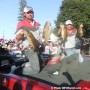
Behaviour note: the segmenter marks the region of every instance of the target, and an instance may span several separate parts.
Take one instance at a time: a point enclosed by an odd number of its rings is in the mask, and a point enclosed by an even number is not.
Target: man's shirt
[[[22,21],[18,23],[16,30],[16,35],[17,35],[22,31],[20,30],[27,29],[34,35],[34,36],[38,41],[40,34],[39,36],[40,32],[39,28],[40,24],[38,22],[34,21],[32,23],[29,21],[25,19],[26,20],[22,20]],[[25,48],[29,46],[29,42],[24,38],[26,37],[23,37],[20,44],[23,44],[24,49]]]
[[[21,22],[19,22],[16,29],[17,31],[16,32],[18,32],[18,30],[21,30],[21,29],[28,29],[35,36],[36,39],[38,39],[39,38],[39,33],[41,32],[39,31],[39,26],[41,25],[37,22],[36,21],[33,21],[33,22],[28,21],[30,21],[25,19],[25,20],[22,20]],[[19,31],[20,32],[20,31]]]
[[[64,50],[65,49],[70,48],[75,48],[76,36],[77,31],[74,29],[72,29],[71,32],[68,32],[68,35],[66,40],[63,45]]]
[[[18,23],[16,30],[22,29],[24,27],[33,28],[40,25],[39,23],[35,21],[31,22],[30,21],[25,19],[26,20],[22,20],[22,21]]]

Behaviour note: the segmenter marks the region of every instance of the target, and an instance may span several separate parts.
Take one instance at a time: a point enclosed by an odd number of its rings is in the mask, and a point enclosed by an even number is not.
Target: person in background
[[[72,25],[72,21],[71,20],[67,20],[65,23],[65,27],[63,23],[62,25],[61,23],[60,28],[58,32],[58,36],[62,36],[63,38],[62,44],[62,48],[64,52],[65,56],[69,56],[76,53],[79,53],[79,62],[83,62],[83,58],[81,54],[80,55],[80,51],[75,48],[76,40],[77,33],[78,35],[79,33]],[[82,24],[79,28],[79,32],[82,28]],[[64,38],[64,36],[65,36],[65,37]]]
[[[30,61],[25,63],[23,68],[22,69],[22,73],[21,74],[27,75],[34,74],[38,73],[40,70],[39,59],[37,51],[34,51],[34,50],[28,41],[25,35],[25,31],[24,30],[26,29],[32,33],[35,38],[35,39],[39,39],[39,30],[38,30],[40,25],[38,21],[37,23],[34,19],[34,12],[32,7],[28,6],[26,6],[23,11],[24,19],[18,23],[16,30],[16,34],[15,41],[24,53],[26,57],[26,58]],[[18,72],[20,71],[18,70],[17,70]]]

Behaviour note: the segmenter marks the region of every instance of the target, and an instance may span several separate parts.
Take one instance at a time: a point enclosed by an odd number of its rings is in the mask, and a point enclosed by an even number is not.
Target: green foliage
[[[19,5],[20,5],[19,9],[19,13],[18,20],[19,21],[23,20],[24,16],[23,18],[23,10],[26,5],[27,7],[27,3],[26,0],[19,0]]]
[[[90,0],[63,0],[62,5],[60,8],[60,12],[57,17],[57,20],[55,21],[56,29],[60,28],[59,27],[60,22],[65,23],[65,21],[69,19],[72,20],[73,24],[74,27],[78,28],[79,24],[82,23],[84,24],[84,37],[90,37]]]

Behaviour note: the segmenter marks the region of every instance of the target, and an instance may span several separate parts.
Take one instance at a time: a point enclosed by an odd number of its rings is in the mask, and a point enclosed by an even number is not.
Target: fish
[[[67,35],[67,31],[64,24],[60,23],[60,29],[59,29],[61,33],[62,42],[63,41],[66,39]]]
[[[37,51],[38,49],[39,43],[37,39],[36,41],[36,38],[34,36],[29,30],[25,29],[24,28],[24,32],[27,39],[30,45],[32,46],[33,50]]]
[[[79,26],[79,27],[77,31],[78,37],[80,37],[80,39],[83,35],[83,24],[82,22]]]
[[[46,21],[46,22],[43,29],[43,37],[45,41],[45,43],[47,43],[50,37],[51,31],[51,25],[50,21]]]

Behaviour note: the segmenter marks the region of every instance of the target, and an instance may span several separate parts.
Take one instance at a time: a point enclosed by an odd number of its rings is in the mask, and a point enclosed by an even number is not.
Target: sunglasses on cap
[[[31,11],[28,11],[27,14],[33,13],[32,14],[35,12]]]

